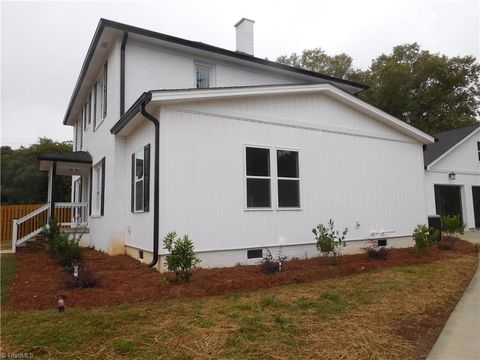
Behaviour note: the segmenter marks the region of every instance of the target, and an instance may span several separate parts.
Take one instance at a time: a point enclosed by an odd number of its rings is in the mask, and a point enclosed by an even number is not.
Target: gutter
[[[147,266],[152,267],[157,264],[159,257],[158,253],[159,249],[159,120],[145,110],[145,106],[150,100],[146,100],[141,103],[141,114],[153,123],[155,127],[155,133],[154,172],[154,214],[153,237],[153,257],[152,261]]]

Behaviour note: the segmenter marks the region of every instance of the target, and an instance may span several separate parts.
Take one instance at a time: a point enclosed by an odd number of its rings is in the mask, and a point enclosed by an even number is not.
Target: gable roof
[[[227,87],[219,88],[196,89],[153,90],[143,93],[110,130],[113,135],[124,135],[124,128],[132,127],[131,121],[139,121],[138,115],[145,106],[151,102],[158,105],[200,101],[216,99],[241,98],[241,97],[264,96],[296,94],[323,93],[348,106],[400,132],[422,144],[430,144],[434,142],[434,138],[418,129],[373,106],[353,95],[330,83],[324,83],[320,84],[299,84],[248,86]]]
[[[252,56],[244,53],[233,51],[199,42],[168,35],[114,21],[101,18],[99,22],[93,38],[91,42],[85,58],[73,92],[64,117],[63,124],[67,124],[75,102],[90,66],[96,52],[100,52],[102,56],[106,56],[106,49],[102,46],[105,41],[101,41],[106,32],[108,36],[121,36],[126,32],[162,41],[168,43],[190,48],[205,51],[214,54],[225,56],[242,62],[251,63],[280,71],[307,76],[325,82],[333,82],[344,85],[350,89],[352,93],[357,93],[362,91],[368,89],[367,85],[334,77],[327,75],[286,65]]]
[[[427,146],[424,152],[424,163],[425,167],[437,161],[447,153],[451,149],[460,144],[464,139],[475,131],[480,128],[480,121],[479,123],[469,126],[450,130],[435,134],[433,135],[438,141],[435,143]]]

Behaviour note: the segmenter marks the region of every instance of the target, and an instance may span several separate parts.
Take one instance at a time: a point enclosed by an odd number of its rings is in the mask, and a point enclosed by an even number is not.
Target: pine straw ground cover
[[[96,309],[69,308],[63,315],[50,310],[4,311],[2,318],[2,352],[32,352],[36,358],[163,359],[208,359],[212,358],[257,359],[421,359],[426,357],[454,306],[468,284],[477,266],[477,257],[470,253],[425,264],[391,267],[338,278],[284,285],[248,292],[229,292],[220,296],[167,299],[151,303],[126,304]]]

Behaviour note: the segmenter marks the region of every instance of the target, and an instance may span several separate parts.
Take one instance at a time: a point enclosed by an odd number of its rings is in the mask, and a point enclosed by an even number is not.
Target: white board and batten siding
[[[132,37],[129,41],[125,51],[126,69],[126,108],[130,107],[144,91],[163,89],[187,89],[196,87],[196,64],[204,65],[210,67],[210,87],[224,87],[281,84],[306,82],[305,77],[283,75],[273,71],[263,69],[259,70],[251,66],[247,67],[232,62],[222,61],[216,58],[178,51],[143,41]]]
[[[142,125],[137,127],[126,139],[125,144],[125,155],[124,159],[125,169],[125,175],[123,185],[123,197],[125,212],[125,245],[128,246],[145,250],[151,252],[153,245],[153,229],[154,179],[154,152],[155,140],[154,125],[149,121],[145,121]],[[151,177],[150,186],[150,204],[148,212],[131,212],[131,171],[132,155],[149,144],[151,147],[150,172]]]
[[[117,122],[120,116],[119,106],[120,90],[120,84],[118,74],[120,70],[120,43],[114,43],[108,57],[108,90],[107,113],[106,119],[102,119],[100,94],[97,103],[97,125],[94,129],[93,118],[87,129],[76,126],[77,131],[81,129],[83,138],[81,150],[91,153],[94,167],[105,156],[105,173],[104,216],[95,215],[89,216],[89,222],[91,245],[98,249],[113,254],[124,253],[124,206],[123,202],[125,167],[123,162],[124,154],[124,138],[111,136],[110,128]],[[89,202],[89,187],[90,179],[86,178],[83,182],[83,201]],[[81,114],[80,112],[78,121],[82,124]],[[101,77],[103,66],[97,77]],[[79,142],[79,137],[75,136],[75,141]]]
[[[240,100],[216,101],[162,107],[160,115],[160,234],[162,238],[171,229],[190,236],[203,260],[202,266],[220,266],[246,262],[246,249],[278,246],[279,236],[286,239],[285,254],[291,256],[315,255],[312,227],[334,218],[338,230],[348,227],[347,239],[352,240],[349,247],[355,247],[356,240],[371,238],[372,231],[394,231],[375,238],[398,237],[402,240],[390,240],[389,246],[402,246],[417,224],[427,222],[423,196],[422,145],[398,132],[323,95],[302,96],[249,98]],[[279,148],[299,151],[300,195],[301,209],[280,210],[275,206],[276,196],[272,191],[273,210],[250,210],[246,208],[245,181],[245,146],[270,147],[272,152]],[[136,235],[151,230],[151,216],[144,219],[133,213],[130,223],[131,233],[127,242],[131,246],[149,250],[152,246],[150,234]],[[139,140],[129,135],[127,155],[142,145],[149,136],[148,125],[138,130]]]

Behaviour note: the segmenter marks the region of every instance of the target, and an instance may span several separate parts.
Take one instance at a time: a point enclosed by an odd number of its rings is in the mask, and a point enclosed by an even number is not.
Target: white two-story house
[[[54,175],[73,175],[74,202],[85,204],[81,221],[88,224],[90,245],[111,254],[125,253],[154,265],[160,264],[165,251],[162,247],[162,239],[169,230],[189,235],[205,267],[257,262],[266,248],[273,250],[282,243],[285,256],[300,257],[316,255],[312,228],[333,218],[338,229],[348,228],[346,252],[354,252],[368,239],[386,239],[391,246],[410,245],[412,230],[416,225],[427,221],[424,196],[423,145],[434,143],[432,137],[359,99],[356,95],[366,89],[365,85],[283,65],[254,56],[253,21],[244,18],[236,24],[236,52],[107,20],[100,19],[62,123],[73,128],[74,151],[68,158],[46,155],[40,159],[40,167]]]

